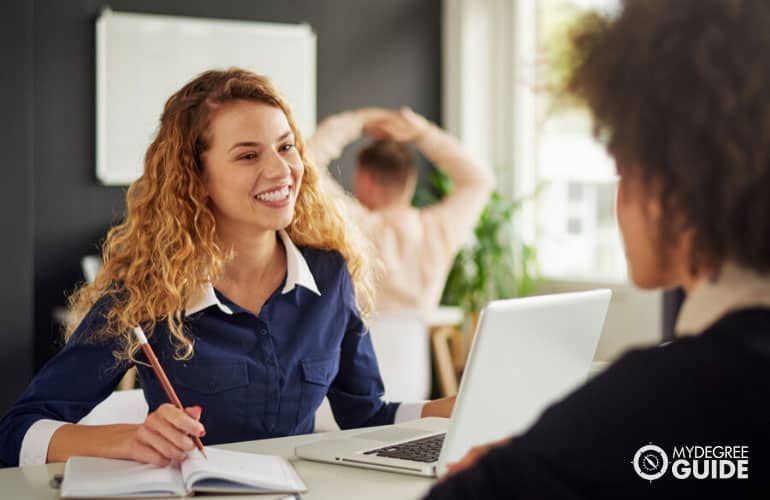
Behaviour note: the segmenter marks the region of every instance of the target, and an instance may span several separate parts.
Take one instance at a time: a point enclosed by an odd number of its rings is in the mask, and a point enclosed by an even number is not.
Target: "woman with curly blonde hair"
[[[449,415],[451,402],[402,404],[382,402],[383,387],[372,345],[362,318],[370,309],[373,280],[365,242],[345,220],[338,201],[322,192],[316,167],[306,158],[302,139],[285,100],[267,79],[240,69],[204,72],[169,98],[163,111],[157,136],[146,152],[144,174],[128,189],[126,219],[109,232],[103,251],[104,267],[94,282],[77,290],[70,299],[73,319],[66,332],[67,344],[40,372],[0,424],[0,459],[8,465],[62,461],[75,454],[129,459],[161,465],[184,456],[193,446],[192,434],[209,444],[313,432],[315,410],[327,395],[341,428],[386,424],[423,415]],[[136,365],[150,413],[144,423],[97,426],[74,425],[111,392],[130,365]],[[183,403],[190,406],[183,411],[170,405],[131,333],[134,326],[141,325]]]

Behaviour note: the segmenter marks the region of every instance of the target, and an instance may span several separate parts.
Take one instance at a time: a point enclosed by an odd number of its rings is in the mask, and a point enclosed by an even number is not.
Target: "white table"
[[[295,446],[322,439],[323,434],[304,435],[257,441],[252,441],[222,445],[222,448],[240,451],[279,455],[290,458],[308,488],[308,492],[301,495],[302,500],[337,500],[346,499],[385,500],[402,499],[407,500],[421,498],[428,490],[432,483],[431,479],[401,474],[312,462],[298,459],[294,455]],[[55,474],[63,472],[63,463],[4,469],[0,469],[0,499],[27,500],[48,500],[59,499],[58,490],[49,487],[49,481]],[[207,496],[201,498],[225,500],[258,499],[271,500],[282,497],[282,495],[243,495]]]

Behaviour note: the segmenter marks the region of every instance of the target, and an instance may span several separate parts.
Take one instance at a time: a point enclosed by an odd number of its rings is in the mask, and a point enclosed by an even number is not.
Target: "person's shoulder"
[[[703,370],[704,363],[724,357],[724,353],[709,337],[702,335],[681,338],[658,345],[631,349],[624,354],[605,371],[599,379],[608,378],[627,381],[631,378],[638,377],[648,381],[652,379],[666,380],[671,384],[671,376],[688,372],[690,370],[703,375],[709,375],[708,371]]]
[[[599,435],[607,436],[612,435],[612,440],[631,446],[627,441],[635,441],[639,433],[660,434],[662,428],[675,426],[673,422],[685,422],[697,418],[697,408],[704,407],[690,402],[697,397],[702,397],[703,387],[710,387],[714,391],[713,396],[720,392],[720,388],[703,379],[711,377],[702,362],[703,352],[697,339],[683,339],[669,345],[632,349],[623,354],[607,368],[594,376],[563,399],[547,408],[527,439],[539,442],[552,443],[551,435],[557,435],[569,429],[584,439],[597,439]],[[597,426],[597,419],[612,425],[608,427]],[[628,430],[627,426],[634,427],[634,431]]]
[[[758,338],[770,344],[770,307],[764,306],[757,306],[736,310],[727,314],[707,329],[701,336],[713,342],[732,343],[742,343],[749,339],[752,343]]]
[[[597,396],[622,399],[627,408],[642,407],[654,401],[660,406],[668,405],[673,409],[682,405],[683,400],[692,398],[695,393],[705,397],[702,390],[707,387],[715,405],[721,396],[731,391],[731,384],[738,383],[743,379],[747,381],[757,375],[757,370],[764,371],[770,374],[770,370],[759,365],[746,363],[751,359],[741,341],[734,336],[714,335],[714,331],[708,330],[700,335],[681,338],[662,345],[629,350],[602,372],[595,376],[577,392],[587,397]],[[705,402],[701,400],[702,407]]]
[[[108,326],[108,313],[121,298],[120,292],[111,293],[106,292],[97,298],[83,316],[67,342],[67,344],[102,344],[108,342],[114,342],[113,338],[101,334]]]
[[[318,267],[327,266],[325,267],[339,268],[345,266],[345,262],[344,258],[340,252],[336,250],[327,250],[309,246],[298,246],[298,248],[312,271],[314,266]]]
[[[354,302],[354,288],[351,275],[349,271],[344,256],[337,250],[326,250],[305,246],[299,247],[316,284],[324,300],[335,302],[339,301],[346,306],[351,306]]]
[[[332,281],[340,279],[340,276],[349,274],[346,262],[344,258],[340,252],[336,250],[327,250],[306,246],[298,246],[300,252],[304,258],[314,278],[318,283]]]
[[[635,348],[628,350],[613,362],[604,370],[592,378],[584,387],[588,392],[611,393],[617,389],[621,392],[625,390],[630,386],[639,387],[647,387],[655,384],[655,379],[663,381],[668,379],[672,371],[676,371],[678,358],[682,357],[680,349],[672,345],[655,346]]]
[[[770,357],[770,309],[759,307],[735,311],[728,314],[699,334],[692,336],[685,336],[657,347],[632,351],[625,363],[631,367],[649,366],[662,371],[676,371],[680,373],[690,370],[697,372],[702,377],[718,376],[719,372],[734,367],[745,367],[745,363],[755,356]],[[720,367],[719,370],[703,370],[704,366]]]
[[[573,407],[581,412],[586,408],[586,401],[592,401],[597,405],[623,413],[634,414],[647,407],[653,400],[661,402],[665,395],[675,398],[677,394],[685,394],[704,383],[702,379],[717,376],[713,371],[704,370],[704,366],[714,366],[712,362],[719,354],[701,338],[694,337],[677,340],[671,343],[658,346],[636,348],[628,350],[601,372],[592,377],[563,401],[562,410]]]
[[[680,369],[684,366],[702,367],[702,363],[711,359],[719,359],[721,365],[733,358],[745,355],[746,348],[754,348],[758,342],[764,342],[767,352],[770,353],[770,308],[756,307],[733,311],[726,315],[697,335],[683,336],[657,346],[631,350],[621,358],[625,365],[632,367],[640,365],[659,365],[663,367],[671,366],[672,362],[681,363],[674,367]]]

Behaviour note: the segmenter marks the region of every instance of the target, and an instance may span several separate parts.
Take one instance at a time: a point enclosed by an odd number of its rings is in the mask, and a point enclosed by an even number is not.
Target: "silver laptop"
[[[524,432],[535,421],[545,408],[565,395],[586,380],[602,328],[611,296],[611,290],[590,291],[539,296],[490,302],[482,312],[457,397],[452,419],[428,418],[399,424],[363,429],[356,432],[333,432],[319,436],[319,441],[296,447],[295,454],[304,459],[434,477],[443,474],[446,465],[463,457],[471,447]]]

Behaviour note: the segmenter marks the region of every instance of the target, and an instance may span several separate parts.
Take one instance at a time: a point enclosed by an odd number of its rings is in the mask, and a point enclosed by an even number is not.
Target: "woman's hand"
[[[510,438],[505,438],[505,439],[472,448],[466,455],[457,462],[453,463],[447,464],[447,473],[441,477],[440,481],[446,478],[464,470],[474,465],[477,461],[491,450],[497,447],[507,444],[510,440]]]
[[[180,461],[185,459],[187,452],[196,447],[190,435],[203,437],[205,433],[205,429],[199,421],[202,409],[198,406],[188,407],[183,411],[170,404],[166,403],[158,407],[155,411],[148,415],[143,424],[135,427],[128,433],[122,447],[122,453],[127,459],[159,466],[166,466],[171,460]]]
[[[423,407],[421,417],[450,417],[452,413],[456,397],[455,395],[427,402]]]

